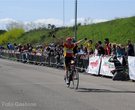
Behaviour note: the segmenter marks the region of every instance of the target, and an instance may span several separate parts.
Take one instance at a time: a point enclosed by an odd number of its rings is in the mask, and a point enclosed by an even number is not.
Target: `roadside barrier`
[[[133,57],[129,56],[128,59],[129,71],[129,76],[131,80],[135,80],[135,57]]]
[[[101,60],[100,75],[101,75],[113,77],[113,74],[111,72],[112,70],[116,70],[115,69],[114,63],[112,63],[108,61],[111,57],[112,56],[105,56],[107,57],[102,57]]]
[[[87,73],[95,75],[99,75],[100,67],[101,63],[100,65],[101,61],[101,57],[99,56],[89,56],[89,63],[88,67],[86,71]]]
[[[112,63],[108,61],[111,57],[112,56],[95,56],[93,55],[89,56],[84,54],[80,54],[76,56],[77,68],[80,72],[85,72],[89,74],[98,75],[106,76],[111,77],[115,76],[114,75],[113,73],[112,75],[112,71],[116,69],[115,68],[114,63]],[[61,54],[58,58],[57,55],[52,55],[50,56],[39,53],[20,52],[18,52],[11,50],[0,50],[0,57],[2,58],[9,59],[25,63],[29,63],[39,65],[49,66],[59,68],[61,67],[62,69],[64,66],[64,58]],[[128,60],[128,66],[125,68],[128,69],[129,67],[129,76],[131,80],[135,80],[135,57],[130,57],[129,55]],[[122,59],[121,57],[117,59],[122,63]],[[127,71],[128,73],[128,70]]]
[[[49,55],[51,56],[40,54],[42,53],[36,53],[22,52],[18,52],[10,50],[1,50],[0,52],[1,58],[9,59],[12,60],[21,62],[25,63],[29,63],[39,65],[44,65],[54,67],[58,67],[56,68],[62,67],[63,69],[64,65],[64,57],[65,56],[61,55],[59,57],[56,55]],[[84,72],[86,69],[88,65],[88,55],[86,58],[86,55],[77,55],[76,59],[77,61],[77,67],[80,72]]]
[[[109,60],[115,58],[111,56],[90,56],[89,59],[89,63],[88,67],[86,71],[88,72],[86,73],[97,75],[110,77],[114,80],[127,80],[132,79],[130,80],[135,80],[135,57],[128,57],[128,60],[126,64],[124,63],[123,63],[125,58],[123,57],[118,57],[117,60],[118,60],[115,64],[114,66],[114,62],[110,62]],[[116,61],[115,59],[114,61]]]

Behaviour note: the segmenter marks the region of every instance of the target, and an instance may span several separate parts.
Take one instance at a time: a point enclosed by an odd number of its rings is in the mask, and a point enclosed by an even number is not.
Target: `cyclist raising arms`
[[[66,82],[68,86],[69,83],[67,79],[66,81],[67,70],[68,72],[69,65],[72,59],[73,61],[74,59],[74,54],[73,50],[76,45],[82,41],[83,41],[83,39],[78,41],[79,42],[75,42],[74,44],[73,39],[72,37],[68,37],[67,39],[66,37],[66,42],[64,44],[64,51],[65,65],[65,75],[64,79]]]

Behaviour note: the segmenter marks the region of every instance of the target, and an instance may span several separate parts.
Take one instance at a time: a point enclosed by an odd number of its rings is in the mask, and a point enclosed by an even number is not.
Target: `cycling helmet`
[[[72,41],[73,40],[72,37],[68,37],[67,39],[66,37],[66,41]]]

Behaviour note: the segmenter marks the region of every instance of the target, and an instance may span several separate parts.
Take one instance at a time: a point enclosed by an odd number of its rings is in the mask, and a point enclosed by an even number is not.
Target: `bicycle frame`
[[[74,61],[70,61],[72,62],[70,63],[67,75],[67,78],[69,82],[68,88],[70,85],[71,80],[72,81],[73,87],[74,89],[78,89],[79,81],[79,75],[76,68],[75,63]]]

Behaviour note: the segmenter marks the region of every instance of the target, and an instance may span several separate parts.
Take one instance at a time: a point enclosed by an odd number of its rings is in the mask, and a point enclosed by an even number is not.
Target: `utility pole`
[[[75,0],[75,22],[74,31],[74,35],[76,42],[77,40],[77,0]]]
[[[65,0],[63,0],[63,27],[65,27]]]

